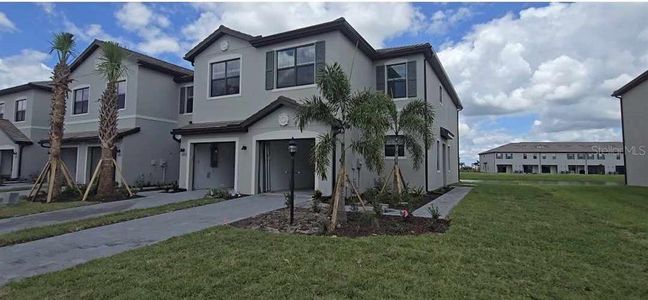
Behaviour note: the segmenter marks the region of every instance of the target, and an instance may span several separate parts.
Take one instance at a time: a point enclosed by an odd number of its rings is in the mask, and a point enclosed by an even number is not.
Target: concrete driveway
[[[282,194],[261,194],[173,212],[95,228],[11,246],[0,248],[0,286],[9,281],[68,268],[95,259],[109,256],[162,241],[169,238],[194,232],[210,227],[229,223],[281,208],[285,207],[285,201]],[[298,205],[306,205],[310,198],[310,194],[304,193],[298,193],[295,198]]]

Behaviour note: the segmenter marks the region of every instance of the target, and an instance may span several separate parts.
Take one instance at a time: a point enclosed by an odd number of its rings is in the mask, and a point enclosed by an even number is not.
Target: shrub
[[[423,196],[425,192],[423,188],[423,187],[418,186],[413,188],[412,188],[410,192],[412,196],[419,197]]]
[[[437,207],[433,205],[432,205],[427,208],[428,211],[431,215],[433,220],[435,221],[439,220],[441,215]]]
[[[379,217],[383,215],[382,207],[380,203],[378,202],[371,202],[371,204],[373,208],[373,210],[376,216]]]
[[[228,190],[227,189],[217,188],[211,188],[206,195],[206,197],[214,198],[231,199],[232,197]]]

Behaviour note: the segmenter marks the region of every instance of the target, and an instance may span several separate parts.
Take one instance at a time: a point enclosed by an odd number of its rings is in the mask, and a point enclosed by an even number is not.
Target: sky
[[[460,160],[468,164],[478,160],[478,153],[510,142],[533,141],[621,141],[619,102],[609,94],[648,68],[648,4],[597,3],[258,3],[0,3],[0,88],[21,84],[30,81],[49,79],[54,58],[49,52],[49,40],[55,32],[66,31],[74,33],[78,41],[76,52],[81,53],[93,39],[115,40],[131,49],[188,67],[189,63],[182,59],[184,54],[221,24],[253,35],[270,34],[332,20],[342,16],[376,48],[428,42],[432,44],[461,99],[464,107],[460,117]]]

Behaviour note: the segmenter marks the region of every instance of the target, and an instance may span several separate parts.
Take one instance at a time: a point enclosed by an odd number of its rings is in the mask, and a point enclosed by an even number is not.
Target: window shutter
[[[186,88],[182,87],[180,90],[180,106],[179,113],[181,114],[185,113],[185,92]]]
[[[409,98],[413,97],[417,97],[417,82],[416,61],[411,61],[407,63],[407,97]]]
[[[317,79],[320,77],[320,73],[325,67],[325,41],[319,41],[315,43],[315,49],[316,77],[316,81],[317,83]]]
[[[272,90],[274,87],[274,51],[268,51],[266,54],[266,72],[265,89],[268,90]]]
[[[386,66],[382,65],[380,66],[376,66],[376,90],[379,91],[384,92],[385,90],[385,67]]]

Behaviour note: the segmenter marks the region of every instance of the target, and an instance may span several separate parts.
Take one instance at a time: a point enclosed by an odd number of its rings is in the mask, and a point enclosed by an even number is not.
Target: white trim
[[[68,95],[68,98],[72,100],[72,103],[70,112],[70,116],[72,117],[88,115],[90,110],[90,90],[91,86],[88,84],[81,84],[83,85],[78,85],[71,88],[70,91],[70,95]],[[83,88],[88,88],[88,108],[86,112],[78,114],[74,114],[74,110],[75,98],[74,100],[75,91],[81,89],[85,89]]]
[[[162,118],[152,117],[153,116],[140,115],[134,114],[136,115],[130,115],[118,116],[118,120],[127,119],[138,118],[148,120],[164,122],[168,123],[177,124],[178,121],[176,120]],[[97,118],[93,119],[86,120],[72,121],[66,121],[65,124],[68,125],[77,124],[92,123],[96,123],[100,120]]]
[[[181,90],[184,88],[191,87],[195,90],[195,87],[193,82],[189,83],[182,84],[180,85],[178,91],[178,100],[181,100],[180,98],[182,94]],[[192,115],[193,113],[193,103],[192,106],[192,113],[187,113],[186,110],[187,112],[186,98],[185,100],[185,104],[183,108],[183,111],[184,109],[185,113],[179,113],[178,111],[178,115]],[[195,95],[191,97],[193,97],[195,103]],[[178,104],[178,105],[182,103],[179,101]],[[185,91],[185,95],[186,97],[186,93]]]
[[[300,85],[287,87],[281,88],[276,88],[271,91],[273,92],[280,92],[292,90],[306,89],[309,88],[315,88],[318,86],[315,84],[310,84],[306,85]]]
[[[306,41],[297,43],[276,47],[270,49],[271,51],[276,52],[282,50],[286,50],[286,49],[298,47],[310,45],[310,44],[315,45],[318,41],[322,41],[320,40],[309,40],[311,41]],[[275,67],[276,65],[276,56],[275,54]]]
[[[5,101],[0,101],[0,105],[3,107],[2,112],[2,118],[5,119],[7,118],[4,118],[6,111],[6,106]]]
[[[313,131],[301,131],[297,129],[292,129],[290,130],[277,130],[263,133],[252,136],[252,150],[251,155],[253,156],[251,170],[251,188],[250,193],[255,194],[260,193],[256,190],[257,180],[257,161],[258,157],[257,152],[257,147],[258,141],[286,140],[294,137],[296,139],[315,139],[315,143],[319,140],[320,133]],[[321,190],[320,187],[322,180],[315,171],[314,174],[314,190]]]
[[[207,89],[206,100],[213,100],[229,98],[236,97],[240,97],[243,89],[243,59],[241,54],[235,53],[228,54],[216,56],[207,61],[207,82],[208,80]],[[217,63],[235,59],[239,59],[239,93],[235,94],[231,94],[211,97],[211,85],[212,81],[211,76],[211,64]],[[227,77],[227,74],[224,75]]]
[[[294,44],[286,46],[278,47],[271,49],[273,53],[274,61],[273,60],[274,70],[273,68],[274,85],[272,91],[282,92],[283,91],[296,90],[301,89],[312,88],[316,87],[317,71],[317,55],[315,52],[315,59],[313,63],[314,75],[313,76],[314,81],[313,84],[291,86],[279,88],[278,85],[278,58],[277,51],[287,50],[293,48],[298,48],[312,45],[316,50],[316,43],[320,40],[314,40],[310,42],[303,42],[298,44]],[[294,66],[295,70],[295,77],[297,76],[296,69],[298,65],[296,63],[296,57]],[[297,54],[295,49],[295,58]],[[297,78],[295,78],[296,82]]]
[[[193,190],[193,178],[190,177],[193,172],[193,163],[192,157],[194,144],[208,143],[229,142],[235,142],[235,155],[234,178],[234,191],[238,193],[239,191],[238,185],[239,179],[239,138],[237,137],[218,138],[214,137],[205,138],[189,139],[187,142],[186,153],[187,151],[186,159],[186,172],[185,176],[186,180],[186,185],[187,190]]]
[[[117,80],[117,96],[119,96],[119,82],[123,81],[126,86],[125,85],[124,98],[124,108],[118,108],[118,111],[122,111],[126,110],[127,106],[128,94],[128,83],[127,78],[119,78],[121,79]]]
[[[26,122],[27,118],[28,102],[28,98],[24,97],[19,97],[14,100],[13,114],[12,119],[13,119],[13,123],[22,123]],[[25,111],[24,109],[25,114],[24,119],[20,121],[17,121],[16,118],[17,108],[17,104],[19,101],[23,101],[24,99],[25,103]]]
[[[405,97],[397,98],[392,98],[393,101],[399,101],[408,100],[411,98],[407,97],[408,86],[409,84],[408,75],[408,60],[406,59],[398,58],[396,59],[392,59],[385,62],[384,61],[385,71],[385,80],[385,93],[388,94],[388,76],[387,67],[391,65],[404,64],[406,69],[406,73],[405,82],[406,84],[405,89],[406,95]],[[418,83],[418,79],[417,77],[417,81]]]
[[[29,129],[29,128],[45,130],[49,130],[51,128],[44,126],[33,126],[29,125],[27,126],[16,126],[16,128],[21,129]]]
[[[11,146],[0,146],[0,150],[11,150],[12,152],[12,162],[10,178],[17,178],[18,176],[18,158],[17,158],[20,154],[18,145],[13,145]]]

